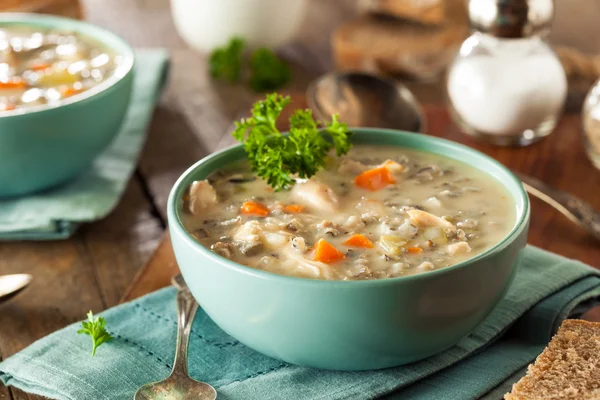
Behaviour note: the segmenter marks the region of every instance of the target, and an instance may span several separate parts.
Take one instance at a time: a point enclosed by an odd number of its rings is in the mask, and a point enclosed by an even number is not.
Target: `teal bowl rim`
[[[26,115],[44,113],[88,100],[92,97],[104,92],[114,86],[132,73],[135,62],[135,54],[133,48],[120,36],[102,28],[84,21],[58,16],[44,14],[7,12],[0,14],[0,27],[10,25],[33,26],[71,30],[100,43],[124,58],[124,62],[120,65],[111,77],[97,85],[83,92],[70,97],[53,106],[47,104],[8,111],[0,112],[0,120],[4,118],[14,118]]]
[[[518,189],[516,196],[515,206],[518,212],[514,226],[504,238],[492,247],[474,257],[446,267],[417,274],[384,279],[348,281],[311,279],[277,274],[252,268],[220,256],[198,243],[184,228],[178,214],[178,201],[186,188],[181,186],[183,182],[205,164],[230,152],[243,150],[241,144],[234,145],[209,155],[200,160],[187,169],[177,180],[170,192],[167,205],[167,211],[169,230],[175,230],[176,235],[171,234],[171,241],[178,240],[176,236],[181,236],[187,245],[193,247],[203,256],[231,270],[260,279],[271,280],[283,283],[305,285],[322,285],[332,287],[376,287],[442,276],[459,269],[467,268],[478,261],[502,251],[516,239],[528,225],[530,214],[530,205],[528,196],[520,180],[507,168],[499,162],[483,153],[462,144],[445,139],[427,135],[390,129],[372,128],[351,128],[354,133],[382,133],[386,135],[415,136],[425,143],[436,143],[447,149],[458,149],[472,153],[498,168],[511,178]],[[512,192],[504,183],[500,182],[513,198]],[[519,203],[523,205],[519,215]],[[402,145],[394,147],[411,148]],[[368,143],[368,139],[359,143]],[[466,160],[461,162],[471,165]],[[429,152],[421,149],[414,149],[420,151]]]

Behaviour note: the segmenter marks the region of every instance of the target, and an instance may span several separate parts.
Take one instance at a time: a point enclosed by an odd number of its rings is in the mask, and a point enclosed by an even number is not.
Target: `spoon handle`
[[[560,212],[569,219],[599,239],[600,239],[600,213],[587,203],[577,197],[562,191],[555,189],[536,179],[525,175],[518,174],[527,192],[545,202]]]
[[[187,354],[189,337],[194,317],[198,308],[198,304],[189,291],[186,290],[182,291],[178,291],[177,296],[178,320],[178,327],[176,351],[173,365],[172,376],[173,374],[188,376],[188,370]]]

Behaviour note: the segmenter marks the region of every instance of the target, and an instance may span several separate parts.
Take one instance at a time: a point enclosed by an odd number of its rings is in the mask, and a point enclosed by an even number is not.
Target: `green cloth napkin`
[[[137,50],[133,92],[129,108],[119,132],[111,144],[93,163],[89,168],[71,182],[47,191],[16,199],[0,200],[0,240],[44,240],[63,239],[69,237],[80,223],[89,222],[103,218],[114,209],[122,195],[137,162],[138,156],[145,141],[147,128],[158,97],[166,79],[168,67],[168,55],[164,49]]]
[[[189,353],[190,376],[215,386],[221,400],[340,399],[406,398],[415,399],[472,399],[485,395],[536,357],[563,319],[574,311],[581,312],[581,305],[600,298],[600,272],[577,262],[528,246],[516,278],[507,295],[483,323],[451,349],[425,360],[397,368],[360,372],[341,372],[317,370],[290,365],[262,355],[246,347],[222,331],[200,309],[193,324]],[[38,341],[0,364],[0,381],[23,390],[55,399],[131,399],[137,388],[145,383],[162,379],[169,375],[174,354],[177,324],[176,319],[175,289],[166,288],[140,299],[103,312],[108,329],[115,339],[99,348],[95,357],[90,357],[91,343],[89,337],[75,334],[80,324],[73,324]]]

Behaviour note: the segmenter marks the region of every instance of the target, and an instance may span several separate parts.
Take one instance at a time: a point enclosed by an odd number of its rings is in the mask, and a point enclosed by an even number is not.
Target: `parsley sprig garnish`
[[[105,326],[105,319],[102,317],[94,317],[92,310],[87,313],[88,320],[82,322],[82,328],[78,330],[77,334],[84,334],[88,335],[92,338],[93,346],[91,355],[95,357],[96,350],[100,345],[109,341],[114,338],[106,331]]]
[[[290,126],[289,135],[283,136],[276,126],[277,120],[282,111],[291,101],[289,97],[274,93],[266,96],[265,100],[257,101],[252,110],[252,117],[236,122],[236,129],[232,134],[236,140],[242,142],[252,168],[258,176],[262,178],[277,191],[289,188],[295,183],[294,175],[300,178],[309,178],[325,165],[327,153],[335,146],[337,156],[346,154],[351,147],[349,140],[351,133],[346,124],[339,121],[337,115],[333,115],[331,122],[323,123],[317,123],[314,119],[310,110],[297,110],[290,118]]]

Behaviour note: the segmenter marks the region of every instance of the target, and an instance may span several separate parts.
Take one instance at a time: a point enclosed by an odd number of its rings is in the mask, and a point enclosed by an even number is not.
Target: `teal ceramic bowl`
[[[68,181],[84,170],[102,150],[106,148],[118,131],[129,104],[133,80],[134,53],[131,47],[119,37],[105,30],[84,22],[53,16],[34,14],[0,13],[0,28],[19,25],[71,30],[99,42],[124,58],[115,75],[95,87],[66,99],[56,106],[43,105],[14,111],[4,111],[0,113],[0,197],[23,195],[48,188]]]
[[[242,146],[235,146],[214,154],[198,162],[185,172],[173,187],[168,204],[169,229],[176,257],[182,273],[193,294],[208,315],[226,332],[244,344],[266,355],[297,365],[336,370],[365,370],[397,366],[425,358],[445,350],[467,335],[486,318],[505,294],[516,273],[522,248],[526,245],[529,221],[529,203],[520,181],[501,164],[481,153],[456,143],[424,135],[397,131],[365,128],[356,130],[353,142],[405,147],[438,154],[465,162],[485,172],[503,184],[512,197],[517,217],[512,231],[499,243],[487,251],[469,260],[441,269],[410,276],[368,281],[320,281],[277,275],[243,266],[221,257],[200,245],[184,230],[179,216],[182,211],[182,195],[193,180],[202,179],[221,166],[244,157]]]

